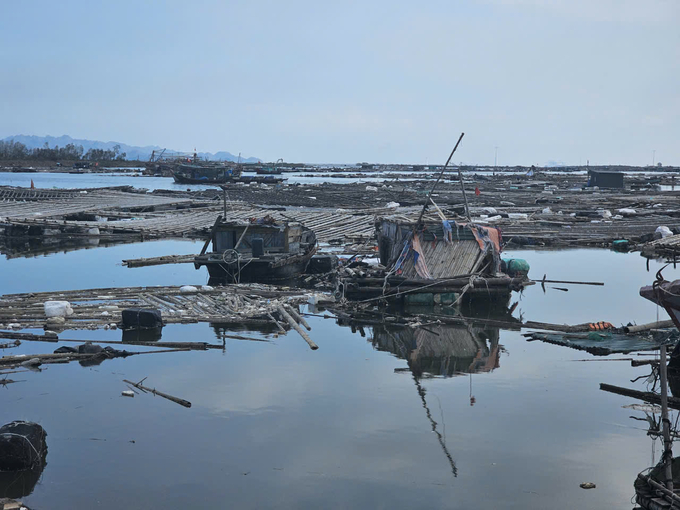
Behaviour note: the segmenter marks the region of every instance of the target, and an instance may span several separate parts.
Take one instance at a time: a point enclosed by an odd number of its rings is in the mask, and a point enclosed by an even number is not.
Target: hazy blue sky
[[[318,162],[444,162],[461,131],[467,132],[455,160],[491,165],[498,145],[498,164],[544,164],[552,159],[570,164],[651,163],[653,149],[662,163],[680,165],[680,0],[620,0],[352,1],[167,1],[4,1],[0,5],[0,137],[16,134],[63,135],[141,145],[156,144],[179,150],[228,151],[270,160]]]

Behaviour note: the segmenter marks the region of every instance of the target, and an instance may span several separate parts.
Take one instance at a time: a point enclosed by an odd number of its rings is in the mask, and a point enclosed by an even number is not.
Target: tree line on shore
[[[65,160],[72,161],[76,160],[91,161],[122,161],[126,159],[126,152],[120,152],[120,145],[116,145],[111,149],[100,149],[92,148],[85,152],[82,145],[67,144],[63,147],[56,146],[51,149],[47,142],[41,148],[29,148],[23,143],[11,141],[0,141],[0,160],[23,160],[46,161],[56,161]]]

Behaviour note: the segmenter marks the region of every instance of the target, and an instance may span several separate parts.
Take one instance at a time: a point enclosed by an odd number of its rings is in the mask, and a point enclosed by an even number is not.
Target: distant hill
[[[55,146],[63,147],[68,144],[82,145],[85,153],[90,149],[97,149],[110,150],[116,145],[120,145],[120,152],[126,153],[126,159],[131,160],[148,160],[154,150],[158,152],[163,150],[163,147],[157,146],[133,146],[118,142],[113,141],[105,142],[93,140],[81,139],[74,139],[67,135],[57,137],[49,136],[21,135],[16,135],[7,137],[1,140],[7,142],[9,141],[20,142],[30,149],[42,147],[47,143],[52,148]],[[198,155],[203,158],[211,160],[237,161],[238,157],[226,151],[220,151],[214,154],[207,152],[199,152]],[[251,157],[249,158],[241,158],[241,162],[252,163],[257,163],[261,161],[257,158]],[[167,149],[165,153],[177,153],[181,151]]]

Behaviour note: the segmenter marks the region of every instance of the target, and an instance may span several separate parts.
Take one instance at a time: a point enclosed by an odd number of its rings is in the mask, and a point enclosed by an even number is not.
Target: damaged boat
[[[456,302],[463,296],[467,298],[478,296],[504,300],[513,291],[518,291],[534,283],[526,276],[526,270],[516,270],[510,275],[502,271],[501,251],[502,247],[502,237],[499,229],[467,222],[463,223],[440,218],[416,219],[400,214],[376,218],[376,229],[380,263],[385,269],[362,272],[339,279],[337,291],[341,296],[353,299],[378,297],[383,298],[400,298],[405,301],[431,298],[446,303]],[[508,268],[518,264],[506,264]],[[419,293],[427,296],[416,297]]]
[[[224,283],[268,282],[292,278],[304,273],[317,250],[316,234],[310,229],[297,222],[280,222],[269,216],[242,221],[224,221],[220,215],[212,228],[211,237],[206,243],[202,252],[194,259],[194,264],[197,269],[203,266],[207,267],[211,282]],[[205,253],[209,242],[212,242],[213,252]]]

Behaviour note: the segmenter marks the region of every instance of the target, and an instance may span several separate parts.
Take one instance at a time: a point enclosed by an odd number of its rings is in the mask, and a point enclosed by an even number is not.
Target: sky
[[[453,161],[478,164],[504,165],[589,164],[680,165],[680,2],[676,0],[459,0],[407,2],[398,0],[354,1],[153,1],[4,0],[0,20],[0,138],[17,134],[51,135],[167,147],[174,150],[227,151],[269,160],[316,163],[444,163],[461,132],[466,134]]]

